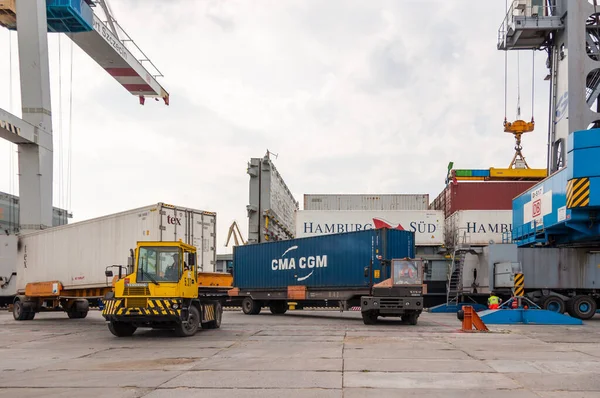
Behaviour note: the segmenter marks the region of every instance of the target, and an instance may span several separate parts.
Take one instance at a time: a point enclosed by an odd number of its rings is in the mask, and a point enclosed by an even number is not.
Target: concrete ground
[[[456,315],[423,313],[417,326],[404,325],[391,319],[374,326],[364,326],[358,312],[293,311],[283,316],[274,316],[264,310],[259,316],[248,316],[238,312],[225,312],[221,329],[202,331],[192,338],[177,338],[167,331],[141,330],[130,338],[115,338],[107,329],[98,311],[92,311],[84,320],[70,320],[63,314],[38,314],[34,321],[16,322],[8,312],[0,312],[0,397],[146,397],[258,397],[262,398],[331,397],[429,397],[488,397],[530,398],[600,397],[600,315],[583,326],[515,326],[491,327],[493,333],[461,333]]]

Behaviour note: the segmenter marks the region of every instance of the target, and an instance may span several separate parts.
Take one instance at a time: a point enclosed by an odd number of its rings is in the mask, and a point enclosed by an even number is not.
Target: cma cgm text
[[[317,256],[300,257],[296,262],[296,258],[288,258],[272,259],[272,270],[285,270],[296,269],[296,264],[299,269],[314,268],[322,268],[327,267],[327,255]]]
[[[373,229],[373,223],[352,223],[348,224],[336,223],[325,224],[309,222],[305,222],[303,228],[305,234],[318,234],[337,233],[352,232]],[[436,224],[431,223],[427,223],[420,221],[422,222],[413,222],[409,223],[409,227],[407,230],[418,233],[429,233],[431,234],[436,232],[437,228]]]

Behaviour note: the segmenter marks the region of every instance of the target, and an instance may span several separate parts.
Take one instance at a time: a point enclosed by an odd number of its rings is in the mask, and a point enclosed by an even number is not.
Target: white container
[[[0,234],[0,297],[10,297],[16,295],[16,276],[12,273],[16,273],[17,253],[17,235],[8,235]]]
[[[466,243],[475,246],[486,246],[492,243],[502,243],[502,237],[504,232],[509,234],[512,230],[512,210],[459,210],[446,219],[446,228],[445,232],[446,240],[446,244],[450,247],[457,243]]]
[[[429,194],[319,194],[304,194],[304,210],[315,210],[326,211],[337,210],[341,211],[350,210],[358,210],[363,211],[376,210],[380,211],[403,210],[428,210],[429,204]]]
[[[197,248],[198,271],[213,272],[216,259],[216,213],[173,206],[160,203],[159,204],[36,232],[26,234],[19,236],[19,245],[17,267],[17,290],[23,291],[27,283],[37,282],[58,281],[67,289],[99,287],[108,285],[105,270],[107,266],[118,265],[126,265],[130,249],[134,249],[138,241],[180,241],[193,245]]]
[[[304,237],[347,232],[352,232],[386,226],[415,232],[416,245],[423,246],[438,246],[444,243],[444,224],[443,211],[311,211],[305,210],[296,212],[296,237]]]

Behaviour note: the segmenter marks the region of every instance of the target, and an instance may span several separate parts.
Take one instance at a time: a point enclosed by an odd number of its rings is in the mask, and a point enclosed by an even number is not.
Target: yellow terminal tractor
[[[118,268],[119,275],[114,283],[114,289],[104,297],[102,314],[108,323],[108,328],[112,334],[119,337],[130,336],[139,328],[172,329],[180,337],[193,336],[199,328],[211,329],[220,328],[223,309],[219,296],[204,293],[203,287],[199,286],[195,247],[178,241],[180,242],[138,242],[135,253],[129,258],[127,276],[121,277],[124,267],[119,265],[107,267],[106,274],[108,278],[113,277],[113,271],[109,268]]]

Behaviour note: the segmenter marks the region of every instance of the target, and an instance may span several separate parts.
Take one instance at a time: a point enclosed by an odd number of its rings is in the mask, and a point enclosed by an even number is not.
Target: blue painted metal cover
[[[93,30],[93,11],[85,0],[47,0],[47,11],[48,31],[53,32],[68,33],[83,32]]]
[[[568,142],[567,167],[553,174],[513,200],[513,224],[512,239],[518,246],[525,246],[536,243],[566,244],[576,242],[600,240],[600,225],[595,222],[595,213],[600,205],[600,162],[596,159],[600,158],[600,129],[571,132]]]
[[[415,250],[414,241],[414,232],[384,229],[362,231],[248,245],[234,247],[233,260],[234,286],[243,289],[279,289],[296,285],[317,288],[361,288],[370,286],[372,276],[374,284],[387,279],[388,266],[383,272],[378,256],[385,260],[396,258],[414,257]],[[373,261],[373,272],[365,278],[365,268],[370,266]]]

